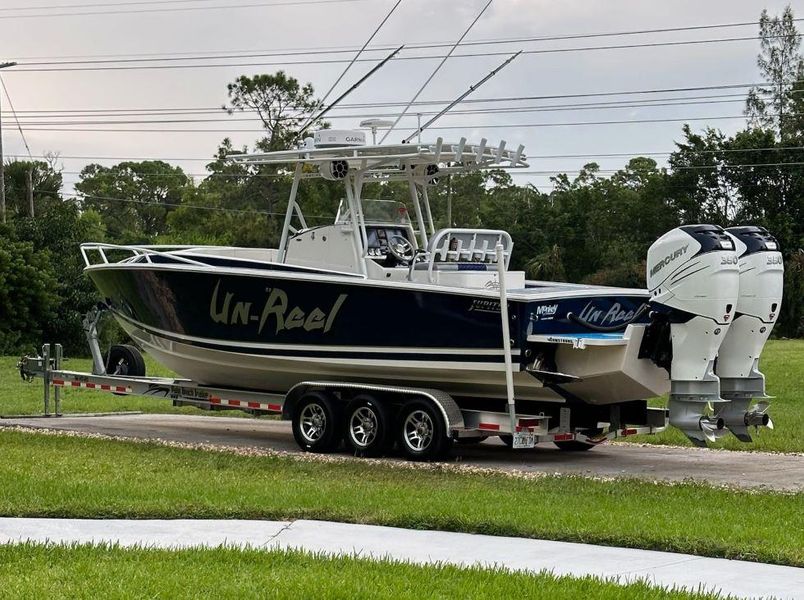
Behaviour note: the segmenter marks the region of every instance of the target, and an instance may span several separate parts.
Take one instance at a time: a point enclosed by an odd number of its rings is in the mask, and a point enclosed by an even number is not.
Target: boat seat
[[[475,229],[445,229],[437,232],[428,240],[427,250],[435,266],[442,263],[477,264],[491,264],[496,262],[496,245],[502,242],[506,256],[510,256],[511,246],[510,236],[505,232],[493,230]]]

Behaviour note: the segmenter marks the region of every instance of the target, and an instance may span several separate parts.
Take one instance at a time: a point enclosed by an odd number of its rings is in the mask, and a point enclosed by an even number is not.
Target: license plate
[[[516,432],[513,436],[513,449],[521,449],[534,448],[536,441],[536,437],[535,433],[527,432]]]

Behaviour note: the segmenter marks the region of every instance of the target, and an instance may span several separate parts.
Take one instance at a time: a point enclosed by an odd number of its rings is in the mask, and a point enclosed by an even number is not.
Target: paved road
[[[692,479],[713,484],[725,484],[743,487],[760,487],[790,491],[804,491],[804,456],[653,446],[603,445],[584,453],[561,452],[548,445],[531,450],[510,451],[498,441],[491,439],[481,444],[455,447],[453,459],[464,464],[502,470],[592,475],[603,477],[636,477],[676,481]],[[149,439],[156,439],[237,447],[255,447],[299,453],[291,433],[289,423],[271,420],[207,416],[135,414],[115,416],[73,416],[47,419],[37,418],[0,419],[0,426],[24,426]]]
[[[303,520],[294,521],[184,520],[95,520],[0,518],[0,544],[13,544],[28,540],[43,543],[109,543],[129,547],[136,545],[164,548],[215,547],[222,545],[271,549],[301,549],[311,552],[367,558],[389,558],[421,564],[442,564],[490,566],[533,572],[548,570],[558,575],[593,576],[625,582],[643,579],[652,585],[718,592],[737,598],[804,598],[804,569],[799,568],[663,552],[550,541],[422,530],[417,531],[386,527]]]

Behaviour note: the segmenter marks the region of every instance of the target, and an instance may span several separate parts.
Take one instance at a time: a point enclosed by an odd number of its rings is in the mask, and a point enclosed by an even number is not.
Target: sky
[[[67,190],[78,178],[77,172],[90,161],[110,165],[127,158],[165,159],[198,176],[224,137],[230,137],[236,146],[253,144],[258,123],[238,121],[221,111],[189,116],[101,116],[100,120],[216,119],[207,123],[69,125],[65,111],[196,108],[214,111],[227,101],[226,85],[240,75],[273,72],[280,68],[323,94],[341,74],[353,52],[364,44],[397,0],[127,0],[0,0],[0,60],[18,60],[19,66],[0,71],[34,157],[58,152]],[[668,152],[680,138],[683,119],[698,131],[709,125],[730,133],[743,126],[743,88],[571,98],[567,95],[758,83],[758,39],[648,47],[643,44],[757,36],[758,26],[751,26],[557,40],[533,40],[537,38],[624,32],[757,21],[763,8],[779,14],[788,2],[771,0],[675,0],[671,2],[636,0],[494,0],[463,41],[496,43],[460,46],[447,62],[418,98],[423,101],[452,100],[518,50],[526,51],[469,98],[508,100],[460,105],[456,110],[495,107],[541,108],[539,112],[450,114],[443,117],[423,140],[488,139],[490,145],[505,139],[509,148],[524,143],[533,174],[516,175],[517,183],[530,182],[547,191],[551,172],[574,172],[587,162],[597,161],[604,170],[621,168],[627,159],[602,155]],[[366,59],[352,66],[331,97],[348,88],[393,46],[438,43],[445,47],[403,50],[400,57],[443,56],[476,17],[488,0],[403,0],[370,44]],[[409,101],[435,68],[440,58],[391,61],[343,102],[348,104]],[[89,63],[51,64],[62,61],[257,54],[274,52],[274,56],[156,62],[94,63],[96,67],[191,65],[195,68],[85,70]],[[363,116],[396,117],[399,107],[343,108],[333,113],[332,127],[355,129]],[[7,157],[28,155],[9,108],[9,97],[2,95],[4,151]],[[632,106],[600,108],[600,102],[632,102]],[[415,127],[415,108],[399,127]],[[592,47],[596,49],[555,52],[527,52]],[[791,3],[797,16],[804,16],[804,6]],[[633,48],[599,49],[611,45],[642,45]],[[85,124],[88,117],[77,114],[71,119]],[[389,142],[403,137],[401,130],[392,133]],[[667,99],[684,104],[657,106]],[[52,131],[57,128],[95,131]],[[576,105],[597,103],[597,109]],[[667,156],[653,156],[661,165]]]

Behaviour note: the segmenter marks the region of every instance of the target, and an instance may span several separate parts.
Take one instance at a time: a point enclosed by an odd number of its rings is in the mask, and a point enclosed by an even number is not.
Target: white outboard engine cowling
[[[755,226],[727,228],[727,233],[733,238],[739,261],[739,295],[736,314],[719,352],[715,369],[721,383],[721,396],[730,402],[718,405],[716,415],[723,419],[727,428],[742,441],[751,442],[748,426],[767,426],[772,428],[772,423],[767,413],[768,403],[763,400],[749,410],[749,406],[753,398],[766,398],[764,376],[758,369],[759,357],[777,319],[782,302],[784,269],[783,260],[777,240],[764,228]]]
[[[647,257],[647,274],[648,290],[651,294],[652,325],[669,328],[671,358],[669,362],[671,389],[669,402],[670,424],[680,429],[697,445],[705,445],[706,440],[714,441],[716,435],[723,431],[725,423],[721,417],[705,415],[708,404],[721,402],[719,381],[713,370],[715,358],[735,316],[739,290],[739,271],[734,239],[717,225],[692,225],[679,227],[662,236],[650,247]]]

